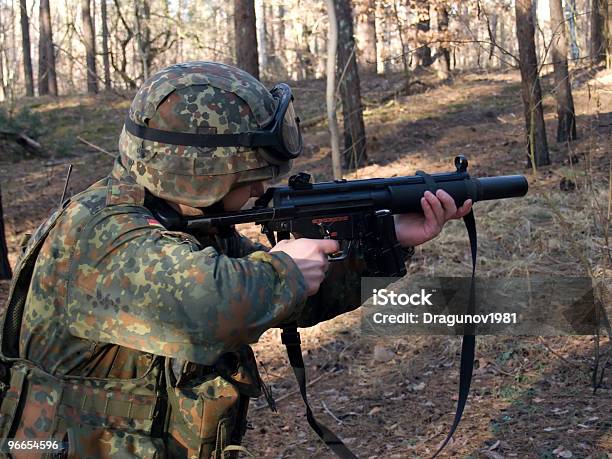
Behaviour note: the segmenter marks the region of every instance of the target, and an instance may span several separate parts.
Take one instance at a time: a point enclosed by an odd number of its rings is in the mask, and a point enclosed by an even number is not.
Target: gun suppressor
[[[312,184],[308,187],[277,187],[274,197],[274,206],[282,207],[307,208],[315,206],[324,212],[326,204],[335,208],[343,203],[352,206],[359,206],[359,203],[379,209],[388,209],[394,213],[422,212],[420,201],[426,190],[441,189],[453,197],[457,206],[461,206],[469,198],[474,202],[525,196],[528,190],[528,182],[524,176],[518,175],[477,178],[471,178],[466,174],[452,173],[450,174],[434,174],[427,176],[428,184],[423,176],[411,176],[383,179],[373,179],[327,182]]]

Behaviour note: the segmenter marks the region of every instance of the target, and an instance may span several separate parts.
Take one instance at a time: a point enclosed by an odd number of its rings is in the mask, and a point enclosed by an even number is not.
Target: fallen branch
[[[79,136],[75,137],[83,143],[96,150],[113,157],[117,156],[101,147],[94,144],[86,140]]]
[[[324,377],[330,375],[334,373],[339,373],[343,370],[335,371],[332,370],[327,372],[320,375],[307,383],[306,387],[309,387],[313,385]],[[275,399],[276,404],[277,403],[295,394],[299,393],[299,389],[296,389],[285,394]],[[259,410],[268,406],[267,403],[263,405],[254,407],[253,410]]]
[[[334,415],[334,414],[327,406],[324,401],[322,401],[322,405],[325,411],[340,425],[342,424],[342,421]]]
[[[0,135],[4,138],[8,140],[13,140],[17,143],[25,148],[30,151],[37,154],[43,154],[45,153],[40,143],[23,133],[18,133],[4,130],[0,130]]]
[[[326,120],[327,116],[328,115],[319,115],[304,121],[300,123],[300,127],[302,128],[306,128],[313,127],[322,122]]]

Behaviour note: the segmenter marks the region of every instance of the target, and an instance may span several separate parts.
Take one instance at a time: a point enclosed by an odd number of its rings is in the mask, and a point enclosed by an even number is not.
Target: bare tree
[[[34,96],[34,87],[31,54],[30,29],[28,12],[27,11],[27,0],[19,0],[20,12],[21,33],[22,37],[22,51],[26,96]]]
[[[102,41],[102,51],[104,74],[104,85],[106,90],[110,90],[111,88],[110,62],[109,57],[109,51],[108,42],[109,38],[107,4],[107,0],[100,0],[101,8]]]
[[[376,24],[376,18],[375,14],[376,8],[376,0],[359,0],[355,6],[357,43],[358,45],[359,57],[358,61],[360,70],[367,73],[376,73],[377,69],[377,47]]]
[[[591,33],[590,42],[590,56],[592,64],[594,65],[598,64],[606,59],[606,35],[608,8],[608,0],[592,0],[590,20],[590,29]]]
[[[350,0],[334,0],[335,11],[338,25],[338,67],[343,111],[344,133],[344,166],[348,168],[355,168],[364,165],[367,158],[366,149],[366,141],[360,85],[360,81],[356,57],[356,48],[353,31],[353,25],[352,10]]]
[[[39,95],[48,95],[57,96],[58,92],[55,59],[55,53],[54,49],[50,8],[49,0],[40,0],[39,17],[39,58],[38,79]]]
[[[532,157],[536,166],[548,165],[550,161],[543,115],[542,96],[538,70],[538,65],[534,38],[535,30],[532,0],[516,0],[515,5],[517,37],[519,46],[519,62],[522,85],[522,95],[527,134],[528,164],[531,165]]]
[[[329,20],[328,39],[326,92],[326,100],[327,114],[330,136],[332,163],[334,179],[342,179],[342,170],[339,137],[339,129],[336,111],[336,61],[338,42],[338,23],[336,17],[333,0],[327,0],[326,3]]]
[[[410,78],[410,64],[408,58],[409,54],[409,50],[407,45],[404,39],[403,23],[400,17],[397,5],[397,2],[394,0],[392,2],[392,10],[394,19],[401,48],[401,53],[400,57],[402,62],[404,75],[406,79],[406,86],[407,88]]]
[[[416,65],[424,67],[431,66],[433,62],[430,48],[427,43],[428,43],[427,34],[430,30],[430,4],[429,0],[416,0],[416,7],[418,18],[418,22],[417,22],[415,43],[417,47],[415,55],[416,57]]]
[[[443,3],[436,4],[436,6],[438,29],[438,40],[440,40],[437,51],[436,56],[438,72],[438,76],[442,79],[448,79],[451,71],[450,50],[447,40],[448,36],[449,17],[447,5]]]
[[[549,0],[552,32],[551,53],[554,68],[555,94],[557,106],[557,117],[558,121],[557,132],[557,142],[562,142],[576,139],[576,123],[574,106],[568,69],[567,54],[568,53],[565,29],[565,22],[563,14],[562,0]]]
[[[2,205],[2,194],[0,188],[0,280],[6,280],[11,278],[12,276],[10,264],[8,258],[8,250],[6,242],[4,224]]]
[[[267,28],[266,13],[263,0],[255,0],[256,10],[256,17],[257,39],[259,63],[259,67],[261,71],[261,74],[265,74],[268,70]]]
[[[96,58],[95,35],[90,8],[91,0],[81,0],[81,7],[83,30],[83,39],[86,51],[87,77],[87,93],[98,93],[98,78],[96,68]]]
[[[234,0],[234,18],[235,34],[236,62],[237,66],[259,79],[259,71],[257,46],[256,23],[254,0]]]

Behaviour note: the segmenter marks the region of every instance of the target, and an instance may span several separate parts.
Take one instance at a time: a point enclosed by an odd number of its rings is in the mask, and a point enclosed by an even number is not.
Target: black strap
[[[184,145],[200,147],[229,147],[234,146],[251,147],[274,146],[279,145],[279,138],[271,132],[266,131],[258,132],[247,132],[235,134],[206,134],[184,133],[167,131],[136,124],[128,115],[124,122],[126,130],[131,134],[139,138],[152,141],[176,145]]]
[[[341,458],[357,459],[356,455],[330,430],[315,419],[307,398],[305,368],[301,348],[300,336],[296,325],[284,327],[281,336],[282,343],[286,346],[288,357],[298,383],[301,395],[306,407],[306,414],[309,425],[322,440],[329,447]],[[447,436],[431,459],[437,457],[453,436],[461,420],[468,398],[472,377],[475,352],[475,328],[474,324],[465,325],[461,353],[458,398],[454,420]],[[473,210],[463,218],[468,233],[470,245],[472,262],[472,271],[467,314],[475,314],[475,276],[477,253],[477,232]],[[430,183],[431,178],[424,172],[422,176],[427,184],[435,194],[435,184]]]
[[[329,429],[315,419],[307,398],[306,385],[306,373],[301,348],[300,335],[295,324],[284,328],[281,336],[282,342],[286,346],[288,357],[298,383],[302,398],[306,407],[306,415],[308,423],[312,429],[322,440],[327,446],[335,452],[338,457],[345,459],[357,459],[357,456],[351,452],[349,448]]]
[[[472,377],[476,343],[475,336],[475,324],[465,325],[461,351],[460,370],[458,400],[454,419],[446,438],[432,457],[432,459],[438,456],[438,455],[449,442],[456,430],[461,420],[466,403],[468,398]],[[463,218],[468,233],[470,244],[472,263],[472,271],[470,287],[470,294],[468,303],[467,314],[475,314],[475,275],[477,252],[477,233],[473,211],[472,211]]]
[[[431,175],[421,170],[416,170],[415,175],[422,177],[429,191],[435,195],[436,192],[438,187],[436,185],[435,181]]]

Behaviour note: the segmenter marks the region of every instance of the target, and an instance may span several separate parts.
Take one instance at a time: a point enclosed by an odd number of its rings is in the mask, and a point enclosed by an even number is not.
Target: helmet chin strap
[[[225,208],[224,206],[223,199],[222,199],[218,201],[209,206],[205,207],[199,207],[198,209],[202,211],[205,215],[212,215],[221,213],[225,212]]]

